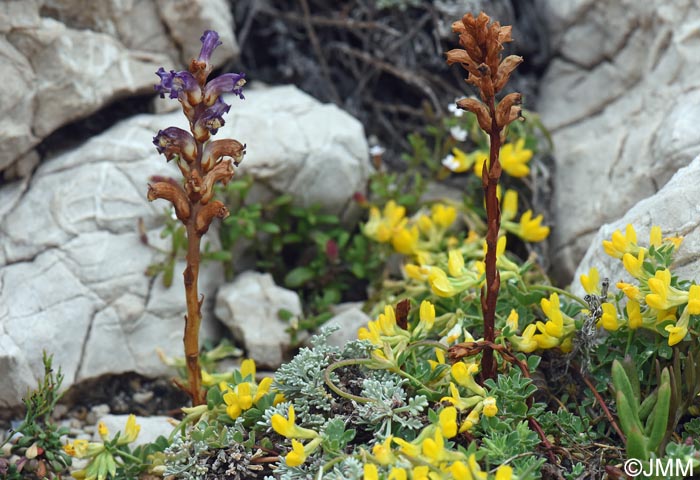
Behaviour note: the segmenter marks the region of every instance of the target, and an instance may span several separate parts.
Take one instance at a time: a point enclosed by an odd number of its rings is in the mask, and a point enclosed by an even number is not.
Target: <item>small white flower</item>
[[[456,140],[460,142],[464,142],[467,138],[468,132],[459,126],[455,126],[450,129],[450,135]]]
[[[448,107],[448,111],[454,115],[456,117],[462,117],[464,113],[464,110],[460,109],[455,103],[461,99],[457,98],[456,98],[454,102],[449,104]]]
[[[442,165],[451,171],[454,171],[459,167],[459,163],[452,154],[449,154],[441,161]]]
[[[370,155],[373,156],[377,156],[381,155],[385,152],[385,148],[378,144],[374,144],[376,145],[371,146],[369,150]]]

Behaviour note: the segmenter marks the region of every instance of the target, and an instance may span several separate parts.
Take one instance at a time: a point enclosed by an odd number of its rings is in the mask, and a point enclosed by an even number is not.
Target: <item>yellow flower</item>
[[[512,334],[513,333],[517,333],[519,328],[518,324],[519,320],[519,316],[517,311],[515,309],[511,309],[511,311],[508,316],[506,320],[506,324],[509,328]]]
[[[648,276],[645,272],[643,268],[643,264],[645,253],[645,249],[640,249],[636,257],[629,253],[625,253],[622,258],[623,264],[625,268],[632,277],[641,281],[645,280]]]
[[[296,467],[302,465],[305,461],[307,457],[305,453],[303,444],[296,440],[292,440],[292,449],[285,458],[288,466],[292,467]]]
[[[435,307],[429,300],[423,300],[420,305],[419,322],[413,331],[413,338],[419,338],[429,332],[433,328],[435,320]]]
[[[599,283],[599,273],[596,267],[590,267],[588,274],[582,274],[580,277],[580,281],[586,293],[591,294],[600,294]]]
[[[515,144],[509,142],[501,147],[499,156],[499,160],[504,171],[511,176],[516,177],[523,177],[529,174],[529,169],[528,163],[534,154],[531,150],[524,148],[525,144],[525,138],[519,138]],[[475,158],[474,171],[479,178],[482,178],[484,165],[489,163],[488,153],[483,152]]]
[[[295,424],[295,414],[293,405],[290,405],[288,411],[288,418],[286,419],[281,415],[277,413],[272,416],[271,421],[272,428],[279,434],[285,437],[290,438],[313,439],[318,437],[318,433],[312,430],[300,427]]]
[[[262,397],[268,393],[272,383],[272,377],[264,377],[261,381],[257,386],[255,395],[253,399],[253,403],[257,403]]]
[[[514,346],[516,350],[526,353],[530,353],[538,348],[538,342],[533,338],[536,332],[536,324],[529,324],[524,330],[521,336],[515,335],[509,338],[509,339]]]
[[[483,414],[488,417],[494,417],[498,412],[498,408],[496,404],[496,398],[488,396],[483,401]]]
[[[689,291],[689,296],[687,308],[689,312],[689,314],[694,315],[700,315],[700,285],[691,285]]]
[[[475,158],[475,154],[468,154],[455,146],[452,151],[452,155],[448,155],[441,163],[449,170],[456,173],[460,173],[468,170],[472,165]]]
[[[104,440],[108,437],[109,433],[109,431],[107,427],[104,422],[100,421],[98,424],[98,432],[103,441]]]
[[[417,445],[408,442],[403,439],[399,438],[393,438],[394,443],[399,444],[399,451],[404,455],[411,457],[415,457],[419,456],[421,452],[421,448]]]
[[[388,477],[388,480],[407,480],[407,474],[406,470],[402,468],[395,467],[391,469],[391,470]]]
[[[619,230],[613,232],[611,240],[604,240],[603,245],[605,252],[610,256],[621,259],[625,253],[637,254],[638,252],[637,239],[636,232],[631,224],[626,225],[626,231],[624,236]]]
[[[462,275],[464,268],[464,259],[461,251],[457,250],[450,250],[448,253],[448,271],[450,275],[454,277],[458,277]]]
[[[472,392],[480,396],[486,396],[486,392],[483,387],[482,387],[476,383],[473,377],[478,371],[478,365],[474,363],[465,364],[462,360],[452,365],[451,372],[453,377],[457,383],[468,388]]]
[[[377,443],[373,446],[372,453],[375,458],[379,464],[384,465],[389,465],[395,462],[396,458],[393,453],[391,449],[391,444],[393,436],[389,435],[383,443]]]
[[[634,329],[641,327],[643,322],[640,308],[640,304],[634,300],[628,300],[626,307],[628,318],[628,322],[629,328]]]
[[[253,381],[255,380],[256,370],[256,365],[254,359],[246,359],[241,362],[240,371],[241,375],[244,379],[248,376],[250,376],[250,380]]]
[[[656,247],[660,247],[662,243],[662,232],[660,226],[652,226],[651,230],[650,231],[650,245]]]
[[[465,399],[461,397],[458,389],[454,383],[450,382],[449,388],[451,396],[447,397],[442,397],[439,402],[449,402],[461,412],[472,407],[481,401],[482,396],[474,395]]]
[[[480,415],[481,403],[479,403],[475,408],[471,410],[467,417],[460,427],[459,431],[460,433],[466,431],[470,430],[474,425],[478,423],[480,419]]]
[[[445,363],[445,356],[444,352],[445,351],[440,348],[435,348],[435,353],[436,359],[437,361],[432,360],[428,360],[429,363],[431,367],[431,370],[435,370],[435,368],[439,365],[444,365]]]
[[[618,282],[616,285],[617,288],[623,291],[624,294],[631,300],[640,301],[642,298],[640,292],[639,287],[628,283],[622,282]]]
[[[377,467],[373,464],[371,464],[365,463],[363,467],[363,480],[378,480],[379,478]]]
[[[230,418],[235,419],[239,417],[243,411],[250,409],[253,403],[253,397],[251,393],[251,384],[248,382],[239,383],[232,392],[229,388],[224,394],[223,399],[227,406],[226,411]]]
[[[523,177],[529,174],[529,168],[528,163],[533,156],[533,152],[525,147],[525,138],[519,138],[515,144],[507,143],[501,148],[500,155],[500,162],[504,171],[514,177]]]
[[[673,346],[682,341],[685,337],[688,331],[686,325],[677,325],[675,326],[669,325],[665,327],[665,331],[669,332],[668,345]]]
[[[429,280],[432,292],[438,296],[448,298],[460,293],[458,289],[454,287],[443,270],[437,267],[432,267],[429,276]]]
[[[620,325],[618,321],[616,308],[613,304],[606,302],[601,305],[603,312],[603,314],[599,322],[600,326],[609,331],[616,331]]]
[[[134,442],[139,435],[140,429],[140,425],[136,424],[136,416],[132,414],[127,417],[127,420],[124,431],[120,436],[117,445],[123,445]]]
[[[432,206],[431,211],[432,221],[441,228],[446,229],[450,227],[457,217],[457,211],[455,207],[439,203]]]
[[[410,255],[414,253],[418,244],[419,232],[418,227],[414,226],[409,229],[405,227],[398,228],[391,239],[392,247],[399,253],[406,255]]]
[[[412,480],[430,480],[430,467],[423,465],[421,466],[417,466],[412,469]],[[438,477],[441,478],[443,477]]]
[[[671,272],[667,269],[657,271],[653,277],[648,279],[648,287],[652,293],[646,295],[645,299],[648,306],[658,310],[667,310],[673,307],[679,306],[687,302],[689,296],[687,292],[671,287]]]
[[[533,219],[532,216],[532,210],[528,210],[520,217],[519,228],[514,233],[524,240],[530,242],[539,242],[545,240],[549,234],[550,230],[549,226],[542,226],[541,223],[543,219],[542,213]]]
[[[363,232],[365,235],[381,243],[389,242],[397,229],[405,222],[405,207],[397,205],[395,201],[391,200],[385,206],[382,213],[375,207],[371,208],[368,222],[364,225]]]
[[[454,437],[457,433],[457,411],[454,406],[450,406],[445,408],[440,412],[439,417],[439,425],[442,435],[446,438],[450,438]]]
[[[518,206],[518,198],[516,190],[507,189],[504,198],[502,202],[501,215],[501,222],[513,220],[517,216]]]
[[[483,178],[482,177],[484,166],[489,160],[489,152],[487,151],[478,150],[472,153],[474,168],[474,172],[479,178]]]
[[[424,455],[433,461],[439,462],[445,459],[447,453],[444,448],[444,439],[440,429],[436,429],[433,437],[423,440],[422,445],[422,451]]]
[[[414,264],[407,264],[403,266],[407,276],[412,279],[425,282],[424,281],[428,280],[429,275],[430,271],[430,267],[419,266]]]
[[[495,479],[496,480],[512,480],[513,472],[513,468],[508,465],[502,465],[500,466],[499,466],[496,472]]]

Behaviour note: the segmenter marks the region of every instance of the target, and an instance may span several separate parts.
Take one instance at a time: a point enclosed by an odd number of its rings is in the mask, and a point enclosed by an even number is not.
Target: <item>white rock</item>
[[[347,343],[357,339],[358,328],[365,327],[371,319],[362,309],[363,302],[351,302],[338,305],[334,310],[335,315],[326,322],[323,326],[336,326],[340,328],[334,332],[327,338],[327,344],[337,346],[342,348]]]
[[[638,2],[630,0],[615,2],[597,2],[593,0],[544,0],[556,54],[541,82],[538,109],[546,126],[551,129],[556,150],[555,192],[552,202],[553,217],[547,220],[553,225],[551,240],[554,257],[552,262],[561,280],[570,278],[600,225],[617,219],[638,201],[658,191],[679,168],[687,165],[700,151],[700,130],[696,127],[700,110],[700,67],[696,61],[700,40],[700,12],[692,0]]]
[[[276,285],[270,274],[249,271],[241,274],[230,284],[223,285],[217,293],[215,314],[230,330],[233,335],[246,349],[248,357],[254,359],[259,368],[276,369],[284,360],[290,346],[289,323],[280,319],[278,312],[283,309],[298,317],[302,312],[301,303],[296,293]]]
[[[697,260],[700,255],[700,156],[687,167],[680,169],[664,187],[654,195],[637,203],[621,218],[600,228],[577,270],[572,285],[572,292],[583,294],[579,279],[581,274],[587,273],[592,266],[598,268],[601,278],[608,277],[611,283],[611,290],[618,281],[630,282],[631,278],[620,261],[605,254],[602,245],[602,240],[609,240],[616,229],[624,233],[627,224],[632,224],[636,231],[639,246],[649,246],[649,233],[652,226],[660,225],[664,237],[671,236],[683,236],[684,240],[674,257],[673,273],[683,279],[700,281],[700,265]]]
[[[150,416],[148,417],[136,416],[136,424],[140,426],[139,434],[135,441],[129,445],[131,448],[152,443],[161,435],[168,438],[174,428],[173,422],[177,422],[173,419],[165,416]],[[104,423],[108,430],[110,440],[118,432],[124,433],[128,415],[104,415],[98,420]],[[93,441],[101,441],[99,434],[96,430],[93,436]]]
[[[26,158],[34,146],[59,127],[90,114],[117,99],[136,94],[151,93],[158,78],[155,73],[160,66],[176,69],[187,65],[192,57],[196,57],[201,46],[199,39],[205,29],[219,29],[223,42],[211,59],[217,67],[239,53],[231,30],[232,20],[228,3],[224,0],[191,1],[173,0],[103,0],[92,2],[69,0],[58,2],[43,0],[3,0],[0,4],[0,68],[3,72],[3,94],[0,98],[0,172],[21,158]],[[26,174],[27,165],[5,173],[6,178]]]

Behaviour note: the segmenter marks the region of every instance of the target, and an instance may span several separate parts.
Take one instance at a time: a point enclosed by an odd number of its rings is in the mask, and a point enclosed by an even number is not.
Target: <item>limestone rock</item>
[[[296,293],[276,285],[270,274],[249,271],[241,274],[230,284],[224,285],[219,289],[216,300],[215,315],[229,328],[235,339],[241,343],[247,352],[248,357],[253,359],[260,368],[275,369],[281,365],[289,351],[290,344],[289,323],[279,319],[279,310],[285,310],[296,316],[301,315],[302,311],[300,299]]]
[[[638,243],[643,246],[649,246],[649,233],[652,226],[657,225],[661,227],[664,236],[683,236],[684,240],[674,257],[673,273],[683,279],[700,281],[700,265],[698,261],[700,254],[700,157],[696,157],[690,165],[679,170],[663,188],[654,195],[639,202],[619,219],[600,228],[593,240],[575,274],[572,290],[576,293],[583,293],[579,280],[580,275],[588,272],[591,267],[598,268],[601,278],[608,277],[613,287],[619,280],[630,282],[631,278],[620,261],[605,254],[602,245],[602,240],[609,240],[616,229],[624,233],[627,224],[632,224],[637,232]]]
[[[696,61],[700,40],[700,13],[692,0],[636,2],[631,0],[613,2],[597,2],[593,0],[543,0],[550,27],[555,57],[542,80],[538,109],[546,126],[551,129],[556,150],[555,192],[552,201],[552,248],[557,276],[562,280],[570,278],[600,225],[618,218],[637,202],[659,190],[679,168],[687,165],[700,151],[700,67]]]
[[[4,73],[3,94],[0,99],[0,172],[21,158],[31,158],[31,149],[58,128],[80,118],[85,117],[117,99],[131,95],[151,93],[157,79],[155,72],[159,67],[176,68],[186,65],[199,52],[199,38],[205,29],[220,29],[223,42],[211,60],[218,66],[239,53],[231,30],[232,20],[228,4],[225,0],[190,1],[172,0],[106,0],[96,2],[81,0],[4,0],[0,5],[0,68]],[[26,173],[27,165],[3,174],[7,179]]]
[[[327,341],[329,345],[337,346],[341,348],[347,343],[357,339],[358,328],[365,327],[371,319],[362,309],[363,302],[351,302],[338,305],[333,309],[335,315],[326,322],[324,326],[335,326],[340,327],[329,336]]]
[[[293,86],[282,86],[265,89],[246,91],[246,100],[242,102],[233,99],[231,119],[223,128],[221,135],[234,137],[247,144],[247,153],[240,167],[241,174],[250,173],[256,180],[251,195],[266,199],[284,192],[292,194],[298,204],[305,206],[320,204],[330,213],[343,214],[352,203],[352,194],[365,189],[371,168],[364,131],[360,122],[332,104],[322,104]]]

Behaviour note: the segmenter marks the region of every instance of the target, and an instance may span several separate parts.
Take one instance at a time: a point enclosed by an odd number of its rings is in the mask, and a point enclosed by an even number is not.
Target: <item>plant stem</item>
[[[190,197],[190,204],[191,212],[186,224],[186,230],[188,242],[188,248],[186,258],[187,265],[183,273],[187,308],[187,314],[185,318],[185,329],[183,338],[188,380],[188,392],[192,400],[193,407],[207,403],[201,387],[202,380],[199,359],[199,333],[201,322],[201,305],[204,298],[199,299],[198,286],[198,281],[200,261],[200,252],[201,234],[197,232],[195,225],[197,216],[202,207],[199,201]],[[202,142],[197,141],[197,157],[191,168],[201,175],[202,171],[201,163],[204,146]]]
[[[482,177],[482,182],[485,194],[487,221],[485,269],[486,286],[482,290],[481,301],[484,320],[484,340],[491,343],[495,342],[495,313],[500,284],[500,276],[496,266],[496,262],[498,235],[500,228],[500,208],[497,196],[497,189],[501,171],[499,159],[500,147],[500,131],[496,119],[495,99],[492,97],[488,99],[488,106],[492,119],[492,127],[489,133],[491,143],[490,148],[490,163],[484,166],[484,171]],[[495,359],[491,348],[486,348],[483,352],[481,364],[483,378],[494,378],[496,371]]]

